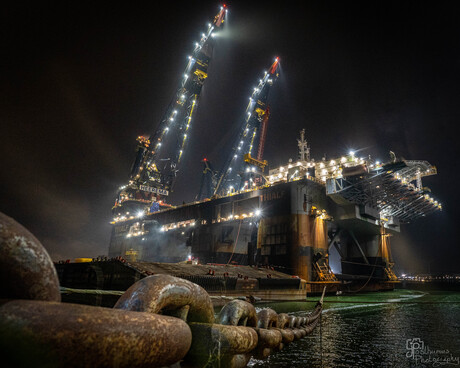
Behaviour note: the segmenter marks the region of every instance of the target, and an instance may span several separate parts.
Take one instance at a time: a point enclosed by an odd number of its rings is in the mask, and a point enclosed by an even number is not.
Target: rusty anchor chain
[[[140,280],[131,286],[120,298],[113,309],[60,302],[59,284],[54,267],[46,251],[37,239],[14,220],[0,213],[0,279],[3,285],[10,285],[1,289],[0,312],[0,348],[6,355],[7,366],[22,367],[36,366],[77,367],[175,367],[245,367],[252,357],[262,359],[312,332],[318,323],[322,312],[322,297],[311,314],[297,317],[265,308],[257,312],[253,304],[240,300],[232,300],[224,306],[216,317],[210,297],[203,288],[189,281],[168,275],[153,275]]]
[[[214,312],[212,302],[208,294],[202,287],[187,280],[168,275],[159,274],[146,277],[133,284],[120,298],[113,308],[135,311],[139,311],[153,313],[161,313],[175,316],[185,321],[192,322],[214,323]]]

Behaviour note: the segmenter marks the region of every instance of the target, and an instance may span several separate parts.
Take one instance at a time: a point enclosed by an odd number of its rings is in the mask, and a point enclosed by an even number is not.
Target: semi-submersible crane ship
[[[119,261],[57,266],[62,285],[103,288],[115,290],[125,289],[138,278],[155,273],[168,273],[189,279],[205,287],[209,292],[221,295],[250,295],[270,299],[304,299],[306,292],[321,292],[325,283],[329,290],[373,290],[392,289],[397,279],[393,271],[388,237],[400,230],[400,226],[441,209],[441,204],[434,200],[421,183],[422,177],[436,174],[436,168],[426,161],[400,160],[393,154],[388,162],[379,162],[350,152],[338,158],[314,160],[310,156],[310,150],[303,129],[298,140],[299,159],[265,172],[268,163],[263,159],[264,145],[270,111],[268,104],[269,93],[279,74],[279,57],[264,74],[250,97],[238,136],[229,155],[219,171],[215,171],[205,158],[201,189],[195,202],[172,207],[168,202],[186,146],[188,134],[212,57],[216,34],[223,26],[226,10],[224,5],[195,46],[178,87],[157,128],[149,137],[139,137],[136,156],[127,185],[121,187],[113,209],[113,226],[108,257]],[[335,276],[329,265],[328,257],[331,246],[336,249],[341,259],[342,273]]]

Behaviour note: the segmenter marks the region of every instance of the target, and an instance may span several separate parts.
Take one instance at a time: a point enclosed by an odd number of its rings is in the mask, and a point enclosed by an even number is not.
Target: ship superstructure
[[[240,190],[149,214],[145,218],[115,221],[109,256],[125,256],[127,252],[135,252],[138,260],[162,262],[179,262],[193,259],[203,264],[252,265],[271,267],[285,273],[297,276],[307,281],[310,291],[319,290],[321,283],[337,284],[338,280],[330,268],[328,257],[330,249],[333,245],[341,256],[342,278],[360,282],[378,281],[370,284],[389,288],[396,279],[393,273],[389,237],[400,230],[400,225],[442,209],[440,205],[421,184],[421,177],[436,174],[436,168],[425,161],[391,160],[385,163],[358,156],[353,152],[335,159],[314,161],[310,156],[303,131],[299,140],[299,159],[270,170],[263,185]]]

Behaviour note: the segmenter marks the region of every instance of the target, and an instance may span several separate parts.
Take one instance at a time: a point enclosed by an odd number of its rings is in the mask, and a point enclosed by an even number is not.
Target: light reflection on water
[[[249,366],[254,367],[322,367],[329,368],[342,367],[346,368],[363,367],[430,367],[443,366],[447,367],[460,366],[460,334],[460,292],[437,292],[423,293],[418,291],[398,290],[391,292],[332,297],[325,297],[325,308],[322,319],[322,357],[320,346],[320,332],[319,325],[311,335],[294,342],[280,352],[273,354],[265,361],[251,360]],[[431,350],[444,351],[421,355],[425,363],[406,356],[409,351],[406,347],[407,339],[419,338]],[[302,315],[304,311],[313,309],[314,303],[285,303],[266,304],[280,313],[285,311],[295,315]],[[453,359],[450,364],[435,365],[435,360],[447,359],[450,355]],[[341,302],[355,301],[360,303],[328,303],[328,301]],[[392,304],[383,302],[406,302]]]

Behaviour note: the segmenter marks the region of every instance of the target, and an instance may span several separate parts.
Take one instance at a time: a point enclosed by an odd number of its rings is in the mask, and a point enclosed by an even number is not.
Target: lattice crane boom
[[[171,206],[164,202],[164,198],[168,196],[173,187],[178,169],[182,159],[192,121],[197,108],[202,88],[207,78],[208,67],[212,58],[216,32],[222,27],[227,10],[224,4],[212,21],[207,26],[206,32],[202,33],[199,42],[195,43],[193,51],[188,58],[186,66],[171,100],[166,109],[156,129],[147,137],[141,136],[137,138],[138,143],[136,157],[130,171],[128,184],[120,188],[112,211],[120,216],[142,216],[147,210],[151,212],[157,211],[162,207]]]
[[[244,180],[242,180],[244,172],[248,170],[244,157],[249,154],[249,158],[254,151],[258,159],[261,160],[259,148],[264,144],[264,137],[261,133],[261,126],[267,124],[268,108],[267,104],[270,88],[278,77],[279,73],[279,57],[276,57],[269,70],[265,72],[263,78],[259,80],[257,87],[255,87],[248,104],[238,137],[223,167],[219,173],[218,180],[214,193],[225,193],[229,191],[242,189]],[[256,167],[254,166],[248,169],[255,171]]]
[[[137,155],[130,173],[130,185],[152,185],[166,190],[171,190],[183,155],[188,136],[188,132],[194,115],[196,111],[201,91],[207,76],[208,67],[212,57],[215,33],[223,24],[226,11],[225,4],[214,18],[213,22],[208,24],[207,31],[201,35],[200,41],[195,43],[194,50],[188,58],[187,64],[172,99],[160,121],[158,127],[147,137],[139,137]]]

